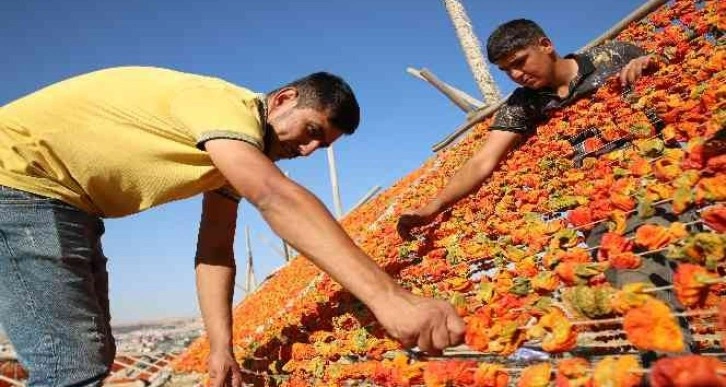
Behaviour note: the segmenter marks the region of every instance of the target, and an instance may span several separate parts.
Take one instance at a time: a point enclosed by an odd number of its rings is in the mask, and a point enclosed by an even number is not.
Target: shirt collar
[[[572,53],[565,56],[566,59],[575,59],[578,65],[578,76],[574,79],[578,80],[578,84],[584,78],[590,75],[596,70],[594,65],[592,61],[588,56],[580,54],[576,54]]]
[[[572,53],[565,56],[564,59],[574,59],[578,66],[577,75],[570,81],[568,89],[568,95],[565,99],[573,97],[577,88],[582,84],[583,80],[593,73],[596,70],[594,65],[590,58],[585,55]],[[541,90],[537,90],[538,93],[549,96],[553,96],[560,99],[554,90],[546,88]]]
[[[267,95],[264,93],[256,93],[256,97],[258,101],[258,112],[260,115],[260,121],[264,130],[265,126],[266,128],[267,112]]]
[[[263,93],[256,93],[258,112],[260,119],[260,123],[263,133],[263,146],[265,150],[270,149],[270,145],[271,140],[270,136],[272,131],[269,126],[267,120],[268,111],[267,98],[267,94]]]

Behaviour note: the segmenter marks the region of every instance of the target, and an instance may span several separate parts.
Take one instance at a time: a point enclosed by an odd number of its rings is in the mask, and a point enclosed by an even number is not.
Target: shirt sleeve
[[[228,184],[224,186],[213,191],[216,193],[228,199],[238,203],[240,202],[242,197],[237,192],[230,184]]]
[[[256,99],[243,96],[231,88],[220,85],[199,85],[184,89],[174,98],[171,104],[171,114],[195,139],[196,145],[199,149],[204,150],[204,145],[207,141],[215,139],[230,139],[244,141],[264,151],[264,131],[260,119]]]
[[[526,91],[520,88],[515,90],[500,109],[497,112],[494,118],[494,123],[489,127],[494,130],[501,130],[514,132],[522,134],[526,134],[530,133],[535,129],[537,116],[534,106],[534,100],[528,97]]]

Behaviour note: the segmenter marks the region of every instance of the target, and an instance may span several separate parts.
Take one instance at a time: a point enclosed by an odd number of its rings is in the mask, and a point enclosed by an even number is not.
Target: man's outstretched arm
[[[417,345],[425,351],[436,351],[461,342],[464,328],[463,322],[449,303],[415,296],[398,286],[375,262],[356,246],[321,202],[307,190],[286,177],[265,155],[252,145],[239,141],[218,139],[207,142],[206,148],[216,166],[239,193],[256,207],[275,232],[347,289],[368,306],[388,332],[407,346]]]
[[[492,173],[500,161],[514,143],[520,139],[522,135],[514,132],[499,130],[492,130],[485,143],[455,174],[437,196],[424,206],[414,211],[402,215],[398,223],[398,233],[406,239],[410,238],[410,232],[413,227],[421,226],[430,222],[441,212],[445,210],[462,198],[476,190]]]

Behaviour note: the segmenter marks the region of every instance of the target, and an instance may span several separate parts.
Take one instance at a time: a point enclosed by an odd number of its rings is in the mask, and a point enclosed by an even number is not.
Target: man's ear
[[[551,40],[547,37],[540,37],[537,42],[538,47],[542,52],[546,54],[550,54],[554,52],[554,46]]]
[[[293,107],[297,102],[298,92],[296,88],[292,87],[286,87],[279,90],[272,96],[271,103],[271,108],[275,108],[283,105],[293,103]]]

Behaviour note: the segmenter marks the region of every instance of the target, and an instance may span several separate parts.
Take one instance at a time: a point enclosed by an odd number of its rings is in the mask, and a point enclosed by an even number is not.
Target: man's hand
[[[212,352],[208,359],[208,370],[210,378],[210,387],[242,387],[242,375],[239,367],[231,352]]]
[[[463,321],[457,314],[452,305],[444,301],[427,298],[419,297],[401,289],[391,296],[383,297],[378,301],[372,304],[371,308],[379,321],[390,335],[401,342],[407,348],[418,346],[421,350],[435,354],[448,347],[457,345],[462,342],[465,329],[465,325]]]
[[[655,59],[649,55],[645,55],[632,60],[621,70],[620,75],[620,81],[622,86],[631,85],[635,83],[642,75],[644,71],[650,68],[656,64]]]
[[[419,227],[427,224],[434,220],[436,214],[432,214],[422,209],[418,209],[414,211],[402,214],[399,219],[397,225],[397,230],[402,239],[407,240],[413,239],[413,235],[411,233],[412,228]]]

